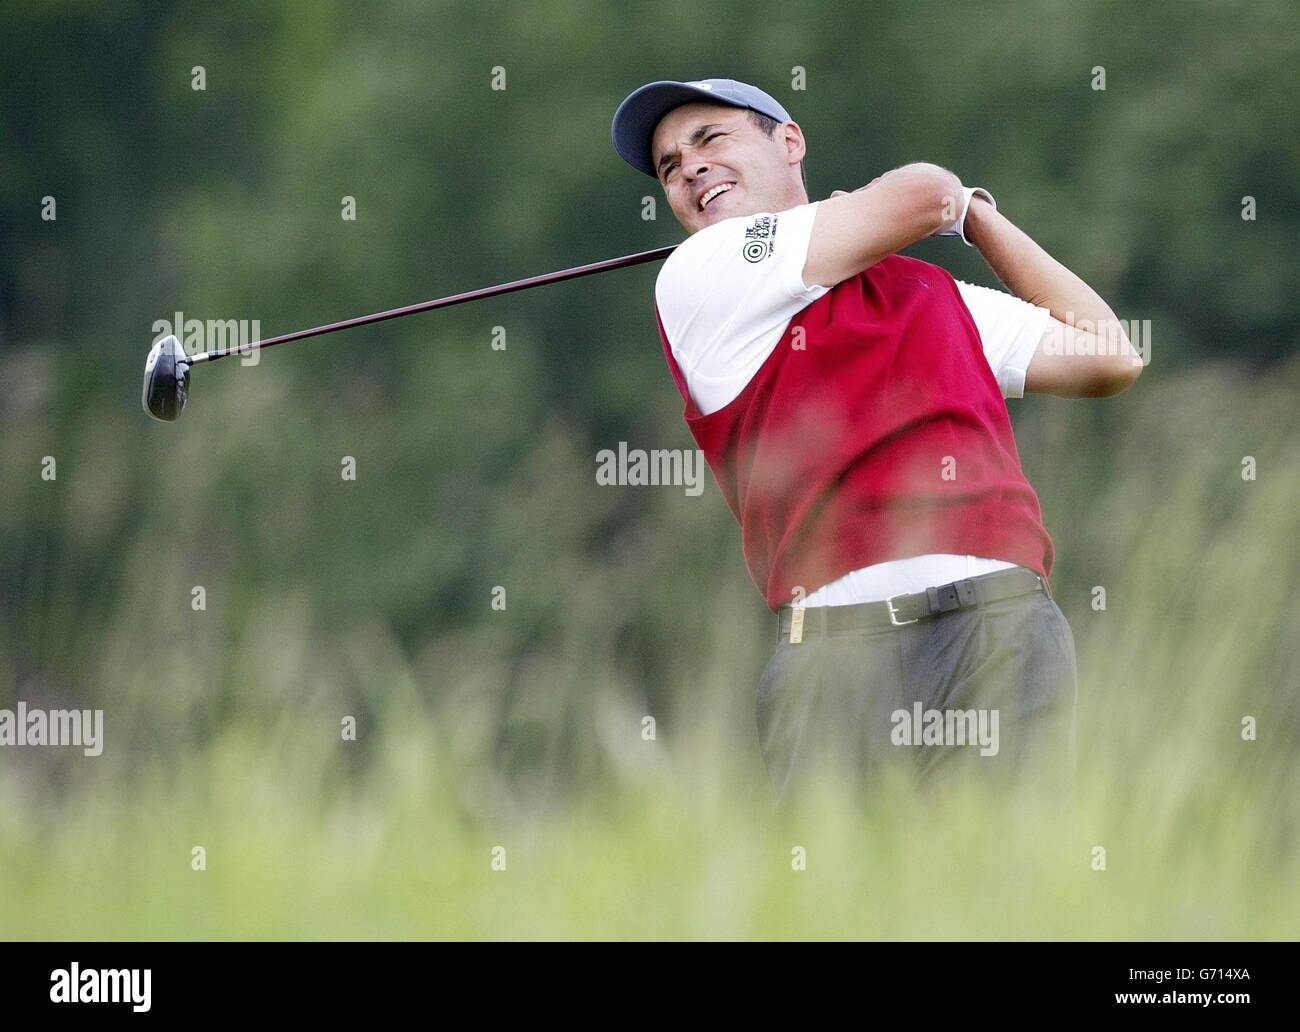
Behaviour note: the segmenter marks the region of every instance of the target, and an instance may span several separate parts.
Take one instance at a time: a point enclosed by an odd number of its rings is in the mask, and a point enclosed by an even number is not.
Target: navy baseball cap
[[[693,81],[658,81],[642,86],[625,98],[615,113],[612,125],[613,144],[618,154],[634,168],[654,178],[658,178],[651,157],[651,141],[655,128],[661,119],[673,109],[689,102],[710,101],[759,112],[782,123],[793,120],[784,107],[765,92],[749,84],[730,79],[713,78]]]

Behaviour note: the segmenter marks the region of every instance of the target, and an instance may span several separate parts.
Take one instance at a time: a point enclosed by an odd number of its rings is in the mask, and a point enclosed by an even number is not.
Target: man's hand
[[[1056,394],[1067,397],[1102,397],[1119,393],[1134,382],[1142,370],[1142,360],[1130,342],[1122,324],[1104,300],[1080,278],[1055,259],[988,202],[977,196],[970,205],[965,226],[967,239],[977,247],[995,273],[1013,294],[1032,304],[1050,309],[1051,317],[1026,372],[1025,391]]]
[[[918,163],[892,170],[851,193],[837,191],[818,206],[803,275],[805,285],[833,286],[864,271],[878,261],[938,231],[951,227],[960,213],[963,186],[953,173],[932,164]]]

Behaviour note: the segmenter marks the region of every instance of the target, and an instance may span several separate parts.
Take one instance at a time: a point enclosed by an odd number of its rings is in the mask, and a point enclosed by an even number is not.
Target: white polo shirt
[[[761,262],[746,260],[744,231],[756,215],[726,219],[693,234],[669,257],[657,278],[655,296],[664,331],[693,401],[704,415],[721,409],[739,395],[781,340],[791,318],[830,289],[805,284],[802,277],[818,201],[769,215],[774,221],[771,253]],[[957,286],[979,332],[985,356],[1005,398],[1023,397],[1026,370],[1050,319],[1050,310],[1024,302],[1010,293],[957,280]],[[931,554],[872,565],[852,572],[808,595],[806,605],[846,605],[878,600],[1013,566],[1006,561],[966,555]]]

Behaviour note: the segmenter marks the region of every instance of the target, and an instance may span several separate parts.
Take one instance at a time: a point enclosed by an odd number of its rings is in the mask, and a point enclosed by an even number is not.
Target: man
[[[1076,670],[1072,634],[1048,587],[1054,548],[1020,463],[1004,399],[1032,391],[1075,397],[1111,396],[1134,382],[1142,364],[1105,301],[998,212],[992,196],[932,164],[910,164],[886,173],[856,191],[809,204],[803,172],[805,136],[782,105],[752,85],[726,79],[648,83],[623,100],[612,123],[614,148],[634,168],[659,180],[674,214],[690,235],[669,258],[656,281],[655,308],[666,359],[685,402],[684,416],[739,524],[748,569],[778,620],[778,647],[759,685],[757,714],[762,754],[779,797],[785,798],[822,766],[846,764],[860,782],[890,763],[921,774],[978,763],[1023,776],[1031,755],[1072,756]],[[897,253],[933,234],[957,236],[978,249],[1011,294],[957,282],[944,269]]]

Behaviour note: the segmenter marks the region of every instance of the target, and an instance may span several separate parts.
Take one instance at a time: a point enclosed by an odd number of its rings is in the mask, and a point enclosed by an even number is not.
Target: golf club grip
[[[280,344],[423,312],[539,286],[667,258],[679,245],[671,245],[656,249],[470,291],[381,312],[356,317],[308,329],[295,331],[257,342],[190,356],[189,365],[210,362],[230,355],[265,349]]]

